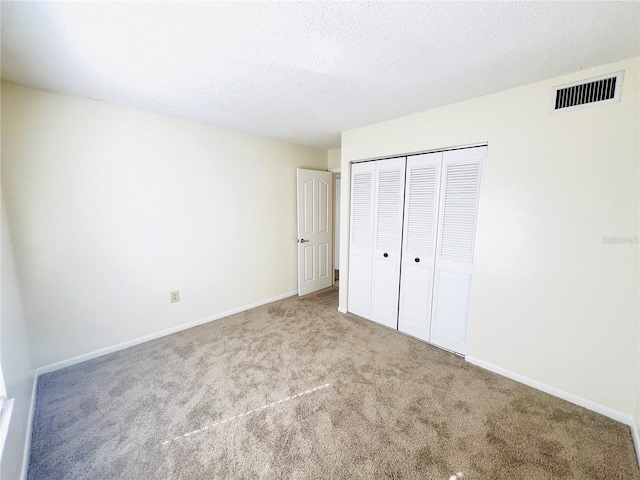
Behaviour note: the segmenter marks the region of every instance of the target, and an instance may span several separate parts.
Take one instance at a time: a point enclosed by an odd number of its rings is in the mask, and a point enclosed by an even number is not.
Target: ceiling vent
[[[551,107],[551,113],[561,112],[574,110],[593,106],[619,102],[621,96],[623,75],[624,71],[614,73],[577,82],[558,86],[552,88]]]

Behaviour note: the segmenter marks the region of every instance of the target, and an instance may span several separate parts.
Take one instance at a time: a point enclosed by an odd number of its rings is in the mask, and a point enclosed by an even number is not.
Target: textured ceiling
[[[639,2],[415,2],[250,2],[182,2],[90,3],[2,2],[2,78],[45,90],[106,101],[135,108],[323,148],[339,147],[341,131],[603,64],[639,55]]]

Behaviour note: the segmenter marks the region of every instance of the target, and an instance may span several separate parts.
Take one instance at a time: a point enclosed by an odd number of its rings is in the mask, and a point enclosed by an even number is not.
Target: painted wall
[[[296,168],[327,169],[327,151],[243,134],[205,125],[133,110],[97,101],[54,94],[10,84],[2,84],[2,181],[26,317],[30,328],[34,366],[39,367],[297,290]],[[180,290],[181,303],[170,304],[169,291]]]
[[[20,289],[17,278],[14,260],[12,244],[5,213],[4,202],[1,204],[1,261],[0,336],[0,356],[8,398],[14,398],[14,406],[0,468],[0,477],[7,480],[20,478],[24,459],[24,450],[27,433],[32,391],[35,373],[31,363],[28,332],[23,310]]]
[[[468,355],[620,412],[632,421],[639,387],[639,251],[637,243],[605,243],[605,239],[639,236],[639,58],[617,63],[349,131],[342,134],[342,178],[349,178],[350,161],[471,144],[488,142],[488,156],[483,171],[468,333]],[[549,115],[551,86],[625,69],[621,103]],[[341,274],[346,280],[348,272],[349,181],[343,181]],[[347,308],[347,281],[340,282],[340,309]]]
[[[327,151],[327,169],[336,169],[341,167],[341,149],[340,148]]]

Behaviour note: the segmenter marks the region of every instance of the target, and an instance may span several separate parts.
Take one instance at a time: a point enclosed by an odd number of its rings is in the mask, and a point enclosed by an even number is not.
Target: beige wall
[[[5,214],[4,202],[1,204],[1,267],[0,356],[8,398],[14,398],[14,406],[2,459],[0,477],[7,480],[20,478],[24,455],[24,450],[30,412],[31,397],[35,373],[31,364],[28,332],[23,312],[20,288],[17,280],[11,240]]]
[[[329,150],[327,152],[327,169],[336,169],[341,168],[341,148]]]
[[[603,237],[639,236],[639,58],[621,62],[361,128],[342,133],[342,174],[349,179],[350,161],[478,143],[488,142],[488,155],[483,172],[468,334],[468,355],[624,414],[632,420],[639,390],[639,291],[638,244],[604,245]],[[549,115],[551,86],[625,69],[622,103]],[[349,201],[342,201],[341,275],[347,277]],[[340,309],[347,308],[346,282],[341,282]],[[349,181],[342,185],[342,199],[349,199]]]
[[[10,84],[2,84],[2,180],[26,317],[30,327],[34,366],[39,367],[297,290],[296,221],[296,168],[327,169],[327,151],[224,130],[196,123],[150,114],[105,103],[43,92]],[[169,291],[180,290],[181,303],[170,304]]]

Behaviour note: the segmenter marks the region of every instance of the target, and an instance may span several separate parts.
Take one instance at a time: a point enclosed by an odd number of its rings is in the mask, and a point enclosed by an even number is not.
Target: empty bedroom
[[[95,479],[215,479],[640,480],[640,2],[399,2],[280,2],[0,2],[1,78],[0,476],[4,480]]]

